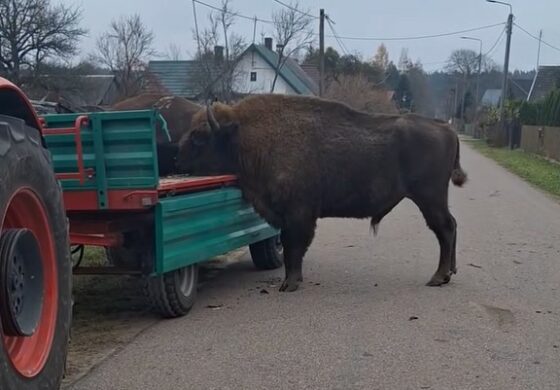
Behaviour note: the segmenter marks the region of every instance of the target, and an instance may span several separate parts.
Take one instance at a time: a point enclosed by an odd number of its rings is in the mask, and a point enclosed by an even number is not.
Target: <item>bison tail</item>
[[[370,223],[370,231],[373,233],[374,237],[377,236],[379,229],[380,220],[372,219]]]
[[[467,174],[462,168],[460,164],[460,143],[457,138],[457,150],[454,165],[451,176],[451,180],[453,184],[459,187],[463,186],[467,180]]]

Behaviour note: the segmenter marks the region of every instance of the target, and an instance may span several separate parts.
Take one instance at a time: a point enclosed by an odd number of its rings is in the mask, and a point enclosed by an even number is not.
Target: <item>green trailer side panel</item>
[[[158,173],[155,129],[158,113],[154,110],[143,110],[141,111],[113,112],[99,112],[87,114],[89,118],[88,126],[82,126],[81,133],[85,168],[95,170],[95,176],[82,185],[76,180],[62,180],[63,190],[91,190],[104,191],[114,189],[152,189],[158,187]],[[77,172],[77,156],[74,135],[47,135],[45,139],[53,158],[53,162],[56,173],[64,173]],[[44,116],[48,128],[72,128],[77,117],[83,114],[55,114]]]
[[[239,248],[277,235],[279,232],[268,225],[241,196],[241,192],[234,188],[226,188],[192,194],[161,199],[156,207],[156,274],[160,274],[215,257]]]

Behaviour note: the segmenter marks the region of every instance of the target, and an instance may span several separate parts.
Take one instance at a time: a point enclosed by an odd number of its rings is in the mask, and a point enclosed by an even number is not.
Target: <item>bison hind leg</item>
[[[420,209],[425,219],[428,226],[435,234],[439,243],[440,249],[440,257],[438,267],[435,273],[427,284],[429,286],[440,286],[450,282],[452,274],[456,273],[456,252],[457,224],[455,219],[449,210],[447,200],[447,194],[442,188],[440,193],[433,193],[428,196],[424,194],[421,196],[412,197],[412,199]]]

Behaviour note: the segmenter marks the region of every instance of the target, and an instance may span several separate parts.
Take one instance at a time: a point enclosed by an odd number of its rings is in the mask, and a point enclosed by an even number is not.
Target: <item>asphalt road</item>
[[[560,389],[560,205],[490,161],[463,146],[462,163],[471,179],[464,189],[451,188],[451,208],[458,221],[458,273],[449,285],[438,289],[424,286],[437,267],[438,249],[435,237],[427,228],[417,208],[408,201],[403,202],[381,223],[379,235],[373,238],[367,221],[343,220],[324,220],[319,227],[317,237],[304,262],[304,286],[294,294],[277,292],[283,270],[268,272],[255,272],[248,257],[220,272],[202,287],[196,307],[185,319],[158,322],[115,356],[107,360],[74,386],[73,390],[118,389],[437,389]]]

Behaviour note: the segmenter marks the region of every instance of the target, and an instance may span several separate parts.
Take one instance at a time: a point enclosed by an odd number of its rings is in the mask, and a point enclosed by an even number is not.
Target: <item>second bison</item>
[[[190,174],[237,174],[244,197],[269,224],[281,230],[286,276],[280,291],[295,291],[302,280],[302,260],[313,239],[317,218],[330,217],[371,218],[373,228],[406,196],[418,206],[437,237],[440,247],[439,267],[427,285],[438,286],[449,282],[452,274],[456,272],[456,222],[448,208],[448,181],[460,186],[466,181],[466,175],[460,166],[458,137],[446,124],[416,115],[374,115],[356,111],[341,103],[309,97],[272,95],[261,95],[247,98],[232,106],[217,103],[200,111],[194,116],[190,134],[181,139],[178,160],[179,169]]]
[[[199,111],[202,107],[178,96],[159,94],[146,93],[122,101],[114,105],[110,110],[119,111],[157,109],[165,120],[167,124],[170,139],[168,139],[161,126],[161,122],[157,121],[156,128],[156,136],[159,176],[165,176],[176,173],[176,158],[178,150],[178,144],[183,135],[187,134],[190,129],[191,122],[194,114]]]

